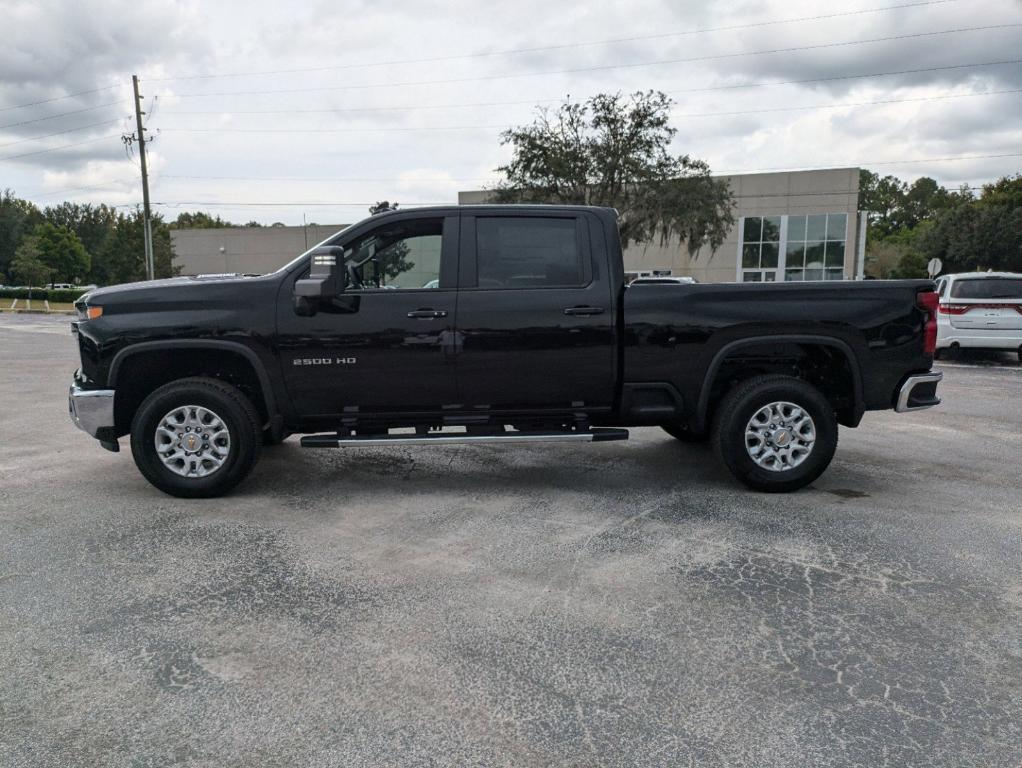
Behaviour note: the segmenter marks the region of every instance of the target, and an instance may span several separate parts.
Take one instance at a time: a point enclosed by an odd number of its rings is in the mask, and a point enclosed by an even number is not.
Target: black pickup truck
[[[350,227],[270,275],[187,277],[98,289],[79,299],[74,327],[82,358],[68,397],[73,422],[114,452],[128,433],[136,466],[154,486],[175,496],[204,497],[225,493],[249,474],[262,447],[299,432],[304,448],[467,442],[625,440],[628,426],[659,426],[682,441],[712,440],[718,455],[737,478],[758,491],[790,491],[805,486],[825,471],[836,449],[839,424],[855,428],[866,410],[910,411],[936,405],[940,373],[931,371],[936,335],[937,298],[932,281],[626,285],[615,212],[601,208],[550,206],[474,206],[386,211]]]

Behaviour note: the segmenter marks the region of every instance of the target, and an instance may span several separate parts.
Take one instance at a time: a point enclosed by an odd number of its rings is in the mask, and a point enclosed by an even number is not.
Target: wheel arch
[[[833,350],[838,353],[850,372],[851,382],[851,406],[841,417],[840,422],[849,426],[857,426],[865,410],[862,375],[857,356],[851,346],[845,341],[835,337],[810,334],[774,334],[735,340],[723,345],[714,355],[704,375],[692,421],[692,428],[698,431],[705,431],[709,424],[715,386],[724,365],[729,358],[737,357],[743,350],[772,345],[792,345],[802,348],[823,348]]]
[[[146,395],[162,384],[196,375],[209,375],[239,386],[250,398],[264,422],[274,424],[281,421],[272,384],[264,365],[255,352],[241,343],[224,340],[210,340],[196,339],[141,342],[120,349],[112,360],[108,377],[109,386],[119,392],[114,401],[118,432],[124,434],[131,417]],[[146,381],[137,383],[125,377],[125,372],[131,372],[140,362],[151,359],[155,353],[180,360],[189,351],[198,351],[206,366],[182,368],[173,375],[164,375],[162,368],[158,373],[148,372]],[[212,354],[216,354],[216,361],[209,360]]]

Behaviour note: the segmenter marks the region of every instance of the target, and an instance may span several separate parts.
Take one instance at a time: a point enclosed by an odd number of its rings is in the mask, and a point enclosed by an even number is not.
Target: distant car
[[[65,283],[53,283],[48,286],[51,289],[61,290],[72,289],[75,287],[74,285]]]
[[[997,272],[949,274],[939,278],[936,285],[939,297],[937,354],[946,353],[953,356],[964,348],[1015,351],[1022,362],[1022,274]]]
[[[695,278],[686,276],[675,277],[669,276],[656,276],[654,277],[640,277],[633,280],[629,285],[646,284],[694,284],[698,282]]]

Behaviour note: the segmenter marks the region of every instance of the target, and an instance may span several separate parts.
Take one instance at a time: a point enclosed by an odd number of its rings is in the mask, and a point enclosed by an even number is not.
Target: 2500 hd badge
[[[354,357],[322,357],[320,358],[296,358],[292,361],[294,366],[331,365],[355,365],[358,359]]]

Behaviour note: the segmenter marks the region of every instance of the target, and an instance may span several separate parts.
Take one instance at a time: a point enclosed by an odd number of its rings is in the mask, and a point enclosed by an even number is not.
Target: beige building
[[[691,256],[684,244],[676,241],[661,246],[659,242],[629,245],[624,252],[625,270],[632,275],[656,274],[693,277],[701,282],[768,281],[815,279],[861,279],[864,247],[863,218],[858,212],[859,168],[843,168],[806,171],[726,176],[734,196],[736,225],[716,252],[704,246]],[[459,192],[459,204],[487,203],[491,193],[487,191]]]
[[[183,275],[222,273],[267,273],[275,270],[346,226],[347,225],[328,225],[252,227],[234,227],[211,229],[183,229],[171,230],[172,245],[175,255],[175,265],[180,267]]]
[[[864,244],[864,217],[858,213],[859,168],[844,168],[806,171],[726,176],[734,196],[736,225],[716,252],[704,247],[691,256],[682,242],[630,244],[624,252],[625,270],[632,276],[651,274],[693,277],[702,282],[862,279]],[[231,272],[256,273],[271,272],[344,227],[340,225],[311,225],[307,227],[253,227],[173,230],[171,234],[177,262],[184,274]],[[459,204],[488,203],[491,191],[460,191]]]

